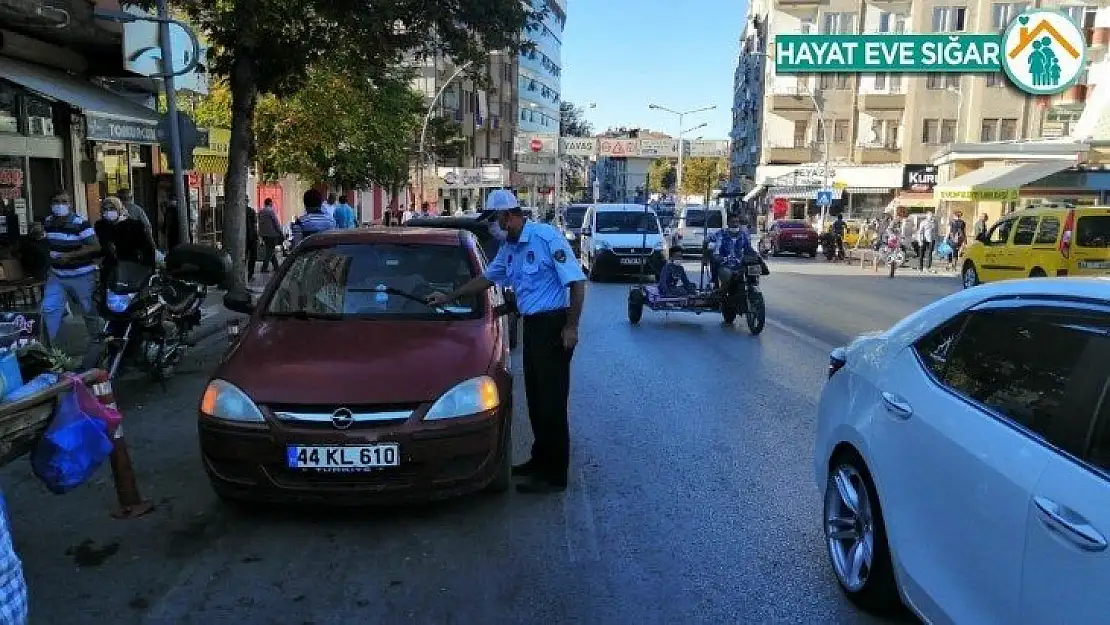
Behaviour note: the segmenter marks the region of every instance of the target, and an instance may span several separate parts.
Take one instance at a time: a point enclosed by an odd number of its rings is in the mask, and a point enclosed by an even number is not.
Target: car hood
[[[314,404],[335,405],[401,404],[431,401],[460,381],[487,373],[493,354],[493,339],[489,320],[427,321],[336,321],[277,319],[257,319],[246,328],[240,341],[220,368],[216,376],[233,382],[259,404]]]
[[[613,247],[641,247],[645,240],[645,235],[638,233],[611,233],[599,232],[594,235],[594,241],[604,241]],[[646,236],[646,244],[650,247],[661,241],[661,235],[658,233],[648,233]]]

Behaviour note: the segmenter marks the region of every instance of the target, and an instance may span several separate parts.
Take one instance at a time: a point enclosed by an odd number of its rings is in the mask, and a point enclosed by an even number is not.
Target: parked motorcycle
[[[905,253],[902,248],[901,237],[896,233],[890,232],[887,236],[885,245],[880,251],[880,258],[883,263],[889,265],[889,277],[893,277],[897,268],[904,264],[906,259]]]
[[[749,330],[753,334],[760,334],[764,328],[766,320],[765,300],[759,286],[760,277],[769,274],[759,255],[753,253],[744,256],[743,260],[732,257],[724,261],[723,266],[730,270],[730,276],[727,283],[721,285],[722,295],[721,311],[725,322],[731,324],[739,313],[743,313]]]

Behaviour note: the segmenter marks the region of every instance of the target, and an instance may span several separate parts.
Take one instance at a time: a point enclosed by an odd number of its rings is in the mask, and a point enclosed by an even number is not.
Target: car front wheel
[[[961,278],[962,284],[965,289],[968,289],[978,285],[980,281],[976,268],[972,262],[968,260],[965,264],[961,272]]]
[[[841,453],[833,460],[825,489],[823,521],[827,550],[834,572],[843,591],[850,600],[861,608],[874,613],[888,613],[899,608],[901,603],[893,570],[882,513],[873,483],[862,460],[855,453]]]

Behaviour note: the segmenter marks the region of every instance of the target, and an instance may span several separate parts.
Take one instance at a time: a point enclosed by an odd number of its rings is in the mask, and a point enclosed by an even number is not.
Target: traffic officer
[[[512,286],[523,321],[523,365],[529,417],[534,436],[531,459],[513,468],[513,474],[528,479],[517,485],[517,491],[533,493],[561,492],[567,487],[570,443],[567,411],[570,379],[570,365],[578,337],[578,331],[585,295],[585,277],[565,237],[552,226],[527,220],[520,208],[517,198],[508,190],[495,190],[488,195],[485,208],[497,215],[491,230],[504,232],[505,240],[485,272],[449,294],[433,293],[428,299],[429,303],[440,305],[482,292],[494,284]]]

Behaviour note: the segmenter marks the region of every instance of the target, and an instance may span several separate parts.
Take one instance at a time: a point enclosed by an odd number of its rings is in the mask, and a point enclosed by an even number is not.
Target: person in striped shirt
[[[51,203],[51,216],[47,217],[43,224],[50,253],[50,265],[43,295],[42,312],[49,339],[53,341],[56,337],[61,324],[67,301],[82,314],[90,339],[98,334],[99,328],[93,301],[93,294],[96,282],[96,269],[95,260],[100,254],[100,247],[93,226],[84,218],[72,212],[68,193],[61,191],[53,196]]]
[[[293,245],[295,246],[310,235],[329,230],[334,230],[337,226],[334,218],[322,209],[323,199],[320,193],[314,189],[310,189],[302,195],[306,213],[292,223],[291,228],[293,235]]]

